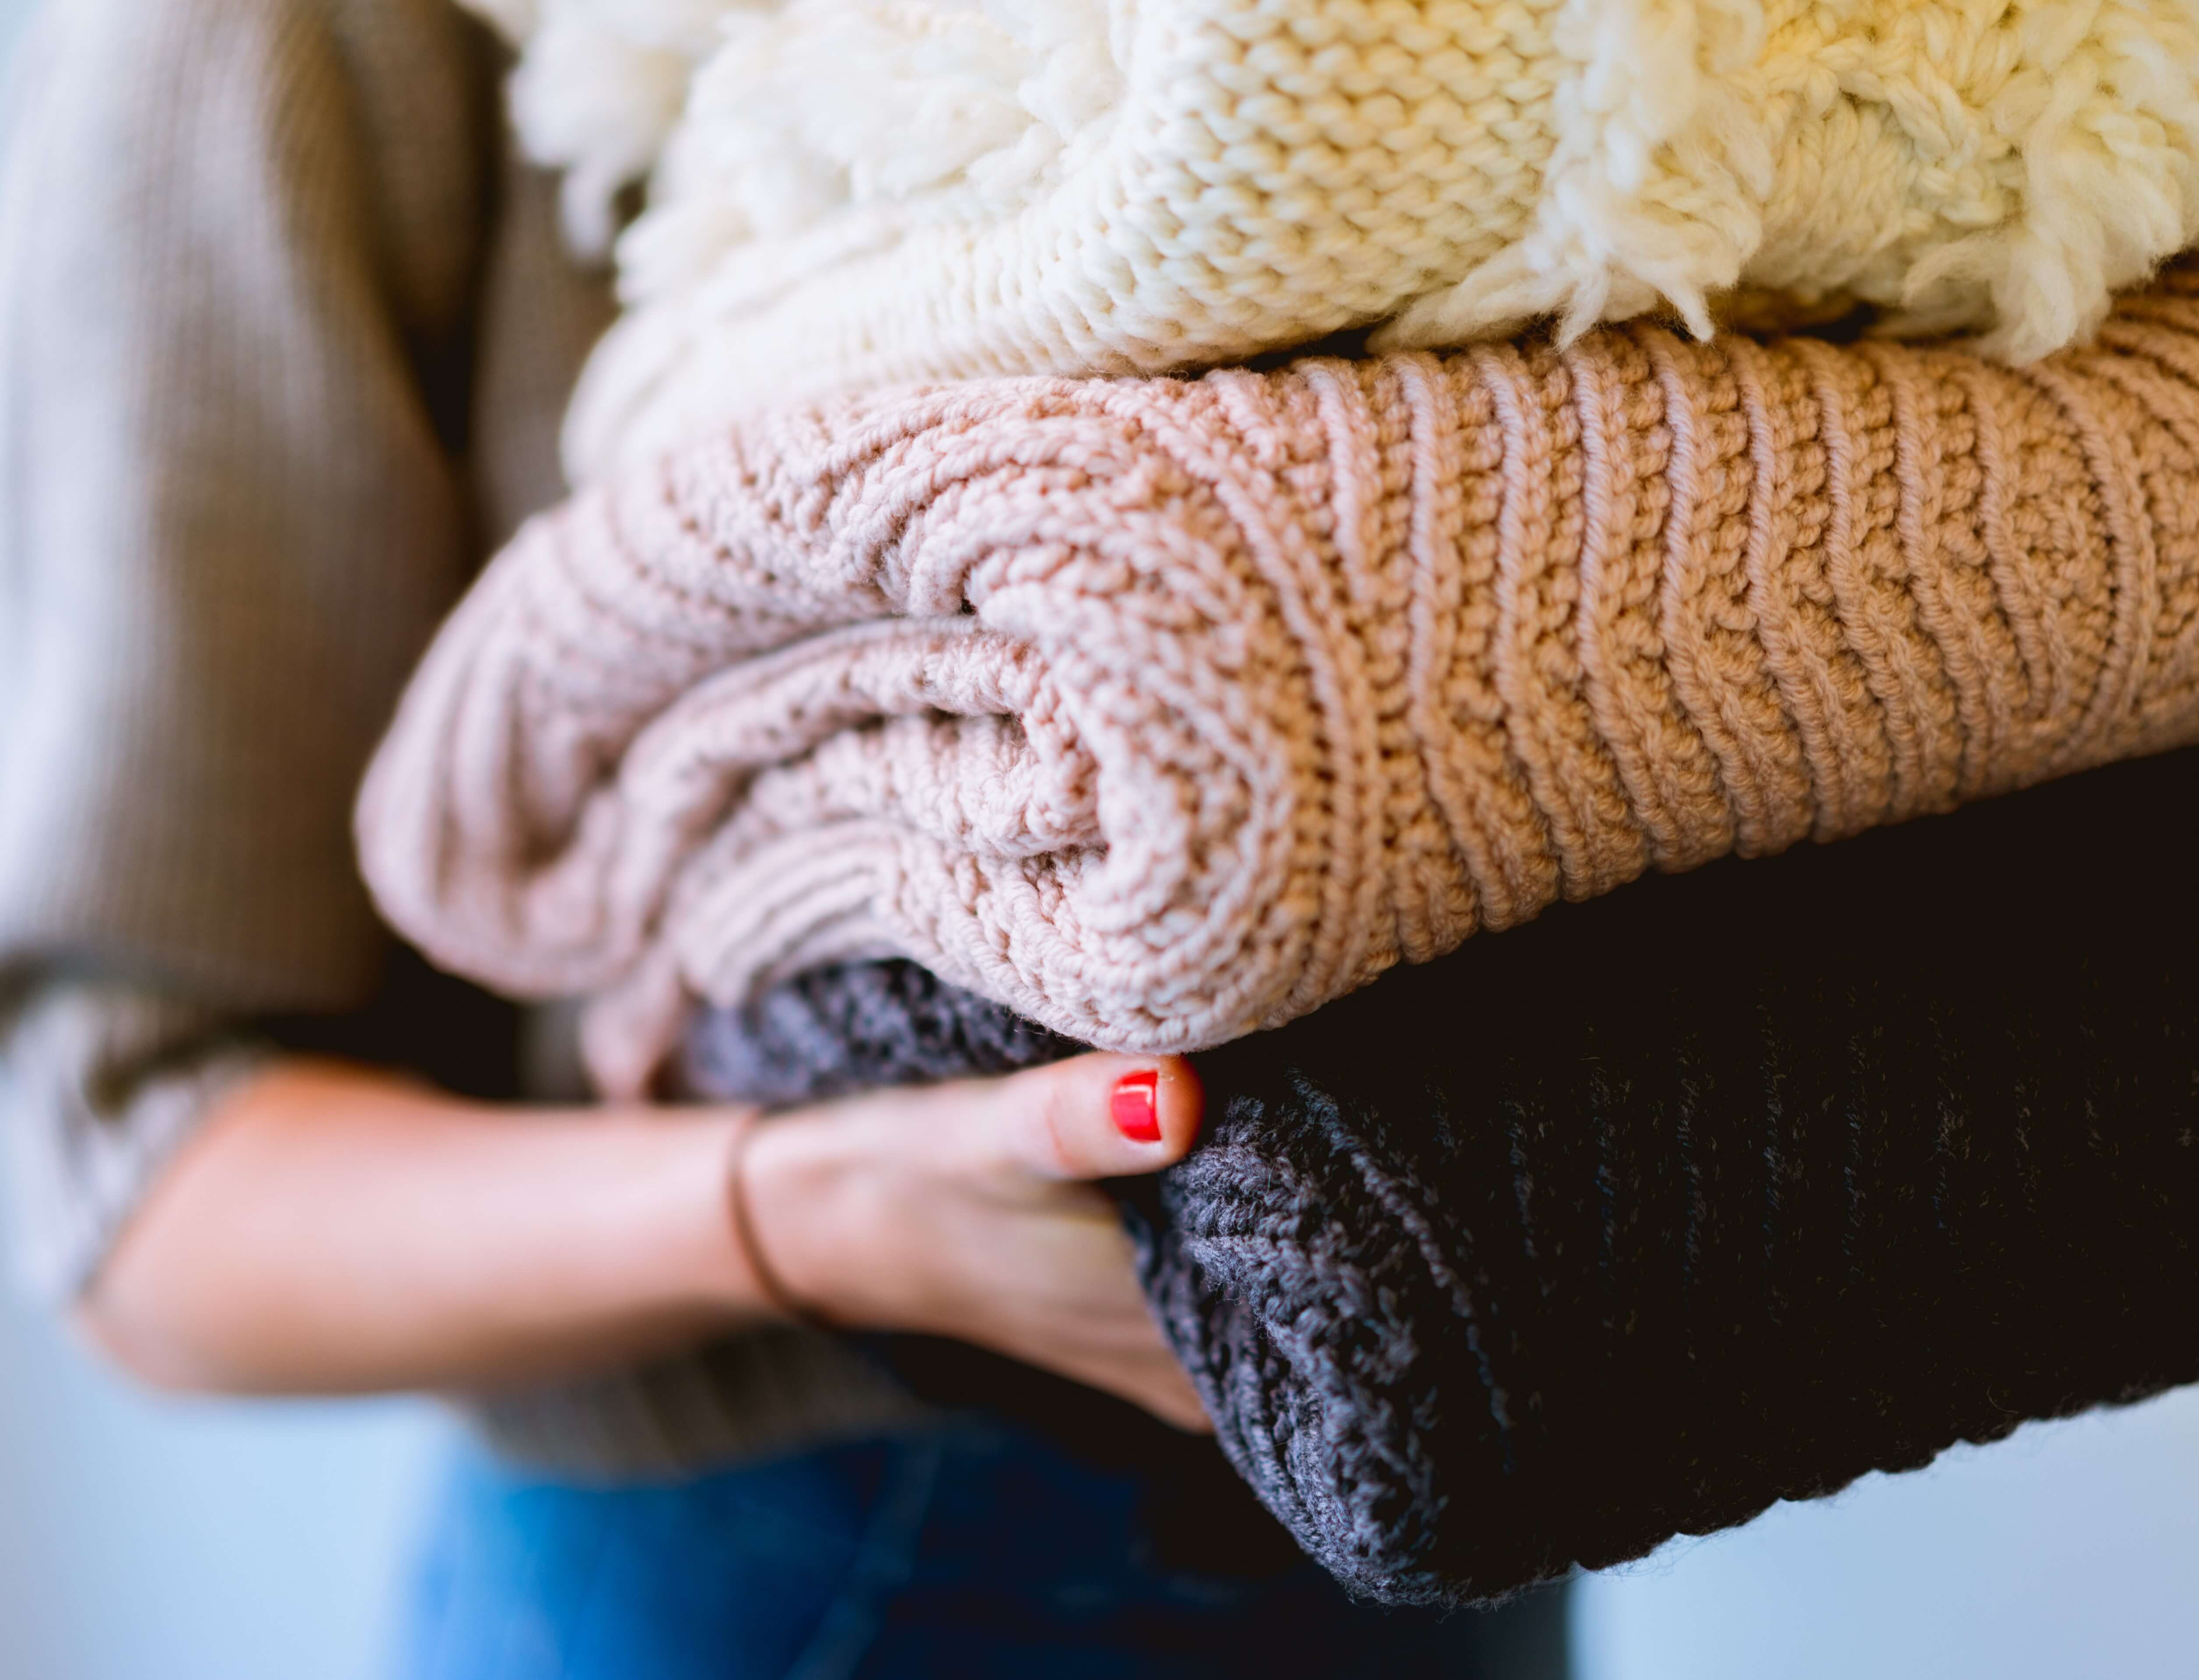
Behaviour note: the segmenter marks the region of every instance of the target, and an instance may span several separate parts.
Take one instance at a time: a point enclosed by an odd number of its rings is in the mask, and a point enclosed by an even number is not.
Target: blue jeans
[[[1483,1613],[1391,1613],[1352,1603],[1310,1564],[1253,1577],[1194,1572],[1159,1561],[1140,1519],[1146,1506],[1135,1473],[1096,1470],[1013,1426],[978,1420],[908,1436],[815,1450],[668,1484],[587,1487],[533,1479],[470,1450],[453,1469],[419,1581],[406,1641],[403,1680],[1564,1680],[1563,1601],[1547,1593]]]

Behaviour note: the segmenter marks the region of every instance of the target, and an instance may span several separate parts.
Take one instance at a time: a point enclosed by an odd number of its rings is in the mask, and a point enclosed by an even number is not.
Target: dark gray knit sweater
[[[2199,1378],[2199,878],[2139,875],[2128,836],[2166,833],[2192,808],[2199,754],[2117,768],[1841,846],[1648,882],[1386,979],[1304,1021],[1200,1059],[1210,1102],[1202,1146],[1161,1179],[1119,1186],[1160,1321],[1199,1385],[1228,1460],[1304,1548],[1354,1590],[1391,1601],[1467,1602],[1746,1520],[1775,1500],[1830,1493],[1866,1471],[1918,1467],[1950,1444]],[[785,1103],[869,1084],[1014,1068],[1074,1048],[903,964],[820,972],[697,1030],[687,1072],[697,1088]]]

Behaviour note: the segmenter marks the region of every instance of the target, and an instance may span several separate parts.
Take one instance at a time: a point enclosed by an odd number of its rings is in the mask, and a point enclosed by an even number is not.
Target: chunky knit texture
[[[358,825],[369,880],[390,920],[442,964],[521,995],[597,994],[588,1054],[608,1089],[638,1090],[675,1041],[692,998],[733,1003],[820,963],[895,952],[1077,1041],[1140,1052],[1208,1047],[1302,1015],[1385,971],[1641,875],[1847,834],[2199,734],[2199,273],[2182,267],[2120,306],[2097,344],[2015,372],[1945,349],[1724,338],[1698,346],[1647,325],[1595,334],[1570,351],[1496,349],[1132,382],[1017,381],[872,399],[725,435],[580,497],[524,530],[453,615],[419,671],[366,784]]]
[[[2199,235],[2199,25],[2181,0],[471,0],[523,44],[512,108],[537,159],[568,168],[568,220],[584,244],[608,239],[616,189],[654,167],[649,208],[619,248],[627,316],[599,352],[574,403],[566,456],[580,478],[691,439],[757,405],[909,380],[1037,373],[1152,372],[1225,361],[1381,322],[1390,347],[1457,346],[1554,314],[1566,333],[1667,307],[1704,335],[1724,301],[1813,316],[1867,302],[1902,330],[1983,328],[1995,352],[2033,359],[2096,327],[2110,296]]]
[[[2134,838],[2173,831],[2192,805],[2199,756],[2187,753],[2109,770],[1829,849],[1653,884],[1391,977],[1304,1021],[1199,1059],[1210,1105],[1202,1147],[1159,1181],[1127,1181],[1151,1295],[1233,1461],[1303,1547],[1356,1590],[1393,1601],[1469,1601],[1747,1520],[1774,1500],[1830,1493],[1866,1471],[1914,1468],[1952,1444],[2197,1379],[2199,1028],[2191,1008],[2199,877],[2131,868]],[[696,1024],[686,1059],[703,1090],[825,1095],[856,1076],[890,1081],[995,1069],[1068,1048],[903,965],[834,969]]]
[[[674,1084],[681,1094],[782,1108],[883,1088],[1004,1073],[1055,1060],[1084,1048],[904,960],[837,965],[798,976],[740,1008],[701,1011],[681,1044]]]

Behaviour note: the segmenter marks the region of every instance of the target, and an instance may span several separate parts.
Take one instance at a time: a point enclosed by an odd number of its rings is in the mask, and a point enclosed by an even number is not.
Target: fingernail
[[[1158,1112],[1158,1071],[1148,1070],[1128,1074],[1117,1082],[1111,1096],[1111,1113],[1118,1130],[1129,1140],[1143,1143],[1160,1142],[1162,1135]]]

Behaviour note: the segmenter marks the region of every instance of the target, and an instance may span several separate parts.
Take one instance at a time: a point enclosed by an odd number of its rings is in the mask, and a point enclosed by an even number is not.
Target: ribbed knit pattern
[[[1832,849],[1652,884],[1396,975],[1301,1022],[1200,1058],[1210,1105],[1201,1147],[1159,1180],[1126,1181],[1152,1297],[1234,1463],[1303,1546],[1354,1590],[1389,1601],[1460,1602],[1644,1555],[1677,1533],[1706,1533],[1875,1471],[1916,1467],[1952,1444],[2198,1379],[2199,1027],[2191,1007],[2199,891],[2189,871],[2134,872],[2131,860],[2192,805],[2199,756],[2186,753],[2108,770]],[[808,1067],[827,1091],[858,1061],[883,1078],[942,1076],[958,1043],[989,1071],[1007,1042],[1043,1053],[1008,1016],[890,965],[828,971],[695,1026],[690,1067],[760,1069],[790,1093]]]
[[[896,952],[1076,1041],[1139,1052],[1208,1047],[1305,1013],[1385,971],[1639,876],[1846,834],[2199,735],[2199,271],[2180,267],[2121,306],[2097,346],[2014,372],[1946,349],[1724,339],[1700,347],[1647,326],[1592,335],[1571,351],[1503,348],[1129,382],[1015,381],[877,398],[730,433],[583,495],[522,533],[453,616],[421,668],[368,781],[358,821],[369,880],[390,919],[444,965],[518,995],[598,994],[588,1050],[608,1088],[637,1090],[674,1042],[694,998],[734,1003],[821,962]]]
[[[593,360],[572,408],[568,466],[589,479],[766,404],[920,378],[1175,371],[1302,343],[1335,330],[1386,323],[1387,347],[1459,346],[1554,314],[1571,331],[1665,307],[1702,333],[1735,287],[1793,318],[1867,300],[1909,330],[1988,328],[1996,350],[2035,359],[2097,325],[2109,298],[2199,234],[2199,31],[2186,0],[471,0],[524,43],[510,106],[533,155],[567,168],[569,224],[588,246],[609,239],[619,184],[650,172],[649,208],[617,246],[627,314]]]

